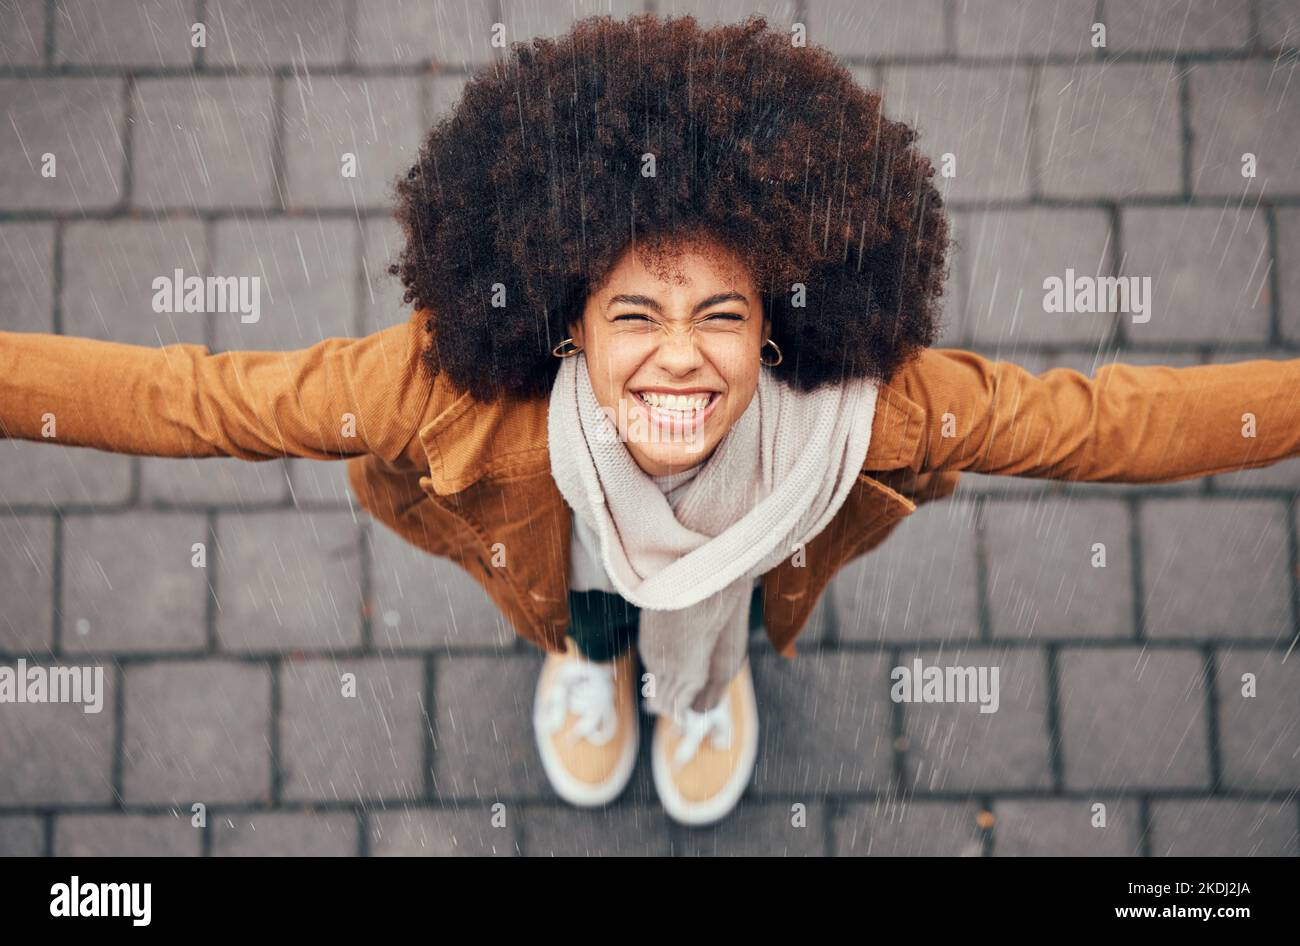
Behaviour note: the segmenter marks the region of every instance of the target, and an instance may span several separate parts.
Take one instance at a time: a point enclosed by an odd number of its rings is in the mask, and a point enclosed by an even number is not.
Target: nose
[[[696,334],[691,327],[676,329],[670,329],[661,341],[656,352],[656,360],[664,370],[676,376],[686,376],[697,370],[702,364],[704,359],[698,345]]]

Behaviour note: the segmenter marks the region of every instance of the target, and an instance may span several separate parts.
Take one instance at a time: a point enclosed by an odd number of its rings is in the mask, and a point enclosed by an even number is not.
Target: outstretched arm
[[[889,387],[922,408],[920,436],[905,464],[915,471],[961,471],[1082,481],[1145,483],[1169,482],[1263,466],[1300,455],[1300,359],[1279,360],[1253,359],[1230,364],[1181,367],[1105,364],[1093,378],[1063,366],[1035,375],[1014,363],[990,360],[961,349],[927,349],[900,371]]]
[[[179,344],[154,348],[55,335],[0,332],[0,436],[97,448],[113,452],[168,457],[231,456],[253,461],[292,456],[329,460],[373,453],[393,461],[409,446],[432,393],[432,383],[420,364],[424,317],[416,312],[409,321],[360,339],[331,338],[304,349],[289,352],[247,351],[210,354],[203,345]]]

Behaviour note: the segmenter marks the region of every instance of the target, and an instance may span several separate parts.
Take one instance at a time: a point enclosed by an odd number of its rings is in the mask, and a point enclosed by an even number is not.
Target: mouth
[[[646,414],[653,428],[680,434],[688,434],[699,431],[723,398],[722,392],[703,389],[680,391],[664,389],[639,389],[631,392],[635,402]]]

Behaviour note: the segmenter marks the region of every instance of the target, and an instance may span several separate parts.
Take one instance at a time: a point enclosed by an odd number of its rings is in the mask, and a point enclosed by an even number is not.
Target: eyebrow
[[[647,296],[631,293],[621,293],[613,296],[607,304],[606,309],[610,308],[617,304],[624,304],[642,306],[661,314],[664,308],[655,300]],[[738,301],[748,304],[750,300],[744,295],[735,291],[725,291],[713,295],[703,300],[694,307],[693,314],[722,303]]]

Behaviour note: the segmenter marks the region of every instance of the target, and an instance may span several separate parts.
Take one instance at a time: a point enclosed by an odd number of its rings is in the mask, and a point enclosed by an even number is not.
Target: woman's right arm
[[[0,436],[160,457],[234,457],[251,460],[297,457],[332,460],[373,453],[394,462],[410,444],[429,404],[433,385],[419,360],[425,341],[425,315],[417,312],[406,322],[361,338],[332,338],[296,351],[235,351],[212,355],[202,344],[179,344],[155,348],[55,335],[0,332]]]

